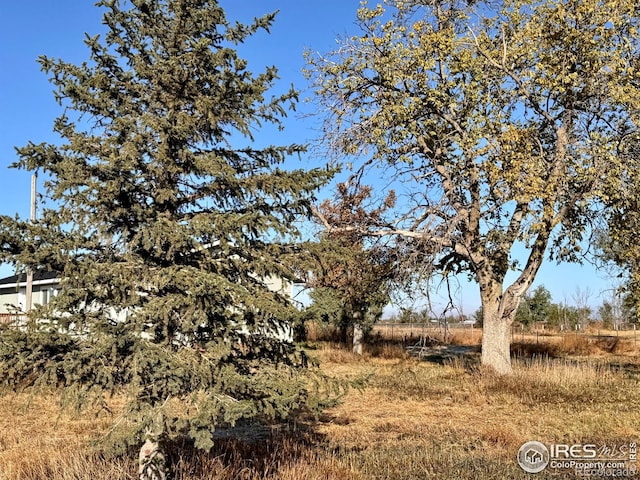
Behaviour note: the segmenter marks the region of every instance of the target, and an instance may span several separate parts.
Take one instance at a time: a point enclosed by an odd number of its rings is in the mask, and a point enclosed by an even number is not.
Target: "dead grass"
[[[467,329],[459,331],[455,331],[451,334],[450,343],[456,345],[462,345],[466,346],[475,345],[480,345],[482,338],[482,333],[481,329]]]
[[[169,456],[176,471],[174,479],[278,479],[289,480],[440,479],[531,479],[518,466],[514,458],[519,447],[528,440],[619,444],[640,438],[640,382],[632,373],[640,366],[639,358],[619,357],[556,359],[546,355],[515,360],[515,374],[509,377],[496,376],[467,361],[453,360],[443,365],[410,359],[394,345],[376,345],[361,358],[335,345],[320,344],[313,352],[327,372],[341,377],[376,371],[367,390],[351,392],[341,405],[327,411],[317,422],[303,423],[273,432],[264,439],[234,438],[220,439],[210,454],[195,452],[189,444],[172,445]],[[8,394],[0,401],[0,480],[134,479],[136,468],[133,459],[100,455],[92,444],[104,435],[113,419],[105,414],[75,418],[58,413],[53,395],[29,397],[23,394]],[[536,475],[536,479],[573,478],[544,472]]]
[[[367,358],[394,359],[408,359],[409,357],[406,349],[402,345],[386,342],[372,345],[366,345],[364,357]]]

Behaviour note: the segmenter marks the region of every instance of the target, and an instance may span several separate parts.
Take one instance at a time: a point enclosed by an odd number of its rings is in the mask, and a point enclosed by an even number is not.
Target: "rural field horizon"
[[[634,466],[630,450],[640,439],[640,350],[631,335],[623,335],[614,343],[605,341],[614,335],[547,337],[514,342],[514,375],[503,377],[483,370],[478,361],[478,329],[453,332],[448,345],[472,347],[462,355],[442,355],[444,344],[431,346],[433,354],[422,361],[409,356],[401,341],[381,338],[366,347],[361,357],[338,344],[311,337],[304,346],[309,357],[320,362],[322,372],[342,378],[368,377],[365,388],[350,390],[338,405],[329,409],[319,417],[270,428],[246,428],[220,433],[210,453],[193,450],[184,444],[169,451],[176,469],[174,479],[333,479],[338,480],[401,479],[587,479],[569,468],[547,468],[539,473],[526,473],[517,461],[518,451],[525,443],[535,441],[545,445],[576,445],[624,458],[627,476],[603,478],[638,478],[628,472]],[[38,392],[6,394],[0,406],[0,480],[135,479],[137,464],[128,455],[113,455],[99,448],[119,414],[118,396],[111,398],[109,406],[78,417],[58,409],[59,393],[53,390]]]

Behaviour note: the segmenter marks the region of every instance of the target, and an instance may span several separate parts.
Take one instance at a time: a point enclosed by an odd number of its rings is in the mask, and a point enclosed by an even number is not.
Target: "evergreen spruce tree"
[[[315,402],[293,346],[282,335],[293,307],[284,294],[267,289],[268,279],[292,276],[280,260],[285,243],[295,235],[294,221],[307,214],[315,189],[331,175],[327,170],[287,170],[282,162],[305,149],[301,145],[254,147],[253,131],[266,124],[280,128],[282,119],[298,98],[294,90],[275,96],[268,94],[278,77],[274,66],[254,75],[235,48],[258,30],[269,30],[275,15],[257,18],[252,25],[230,24],[216,0],[102,0],[107,35],[86,38],[91,60],[79,65],[43,56],[38,60],[50,77],[64,112],[53,126],[64,141],[59,145],[32,143],[18,150],[17,167],[45,173],[47,205],[36,224],[6,217],[0,219],[0,249],[4,258],[20,268],[58,270],[62,283],[59,295],[45,308],[34,309],[28,328],[1,330],[0,363],[2,381],[8,386],[53,385],[64,387],[67,398],[81,406],[114,393],[126,393],[125,417],[118,424],[129,428],[125,441],[139,444],[160,439],[173,434],[187,434],[199,448],[211,448],[214,429],[243,422],[285,419]]]

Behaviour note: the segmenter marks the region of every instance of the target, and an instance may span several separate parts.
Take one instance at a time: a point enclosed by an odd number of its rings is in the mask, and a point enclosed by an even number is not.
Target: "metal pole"
[[[33,279],[33,270],[29,267],[27,270],[26,289],[25,302],[25,312],[28,314],[32,307]],[[36,221],[36,193],[37,177],[37,173],[33,173],[31,180],[31,192],[30,215],[30,219],[32,223]]]

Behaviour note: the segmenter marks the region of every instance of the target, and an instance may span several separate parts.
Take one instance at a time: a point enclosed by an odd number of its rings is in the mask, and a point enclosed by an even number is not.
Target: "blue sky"
[[[102,32],[101,13],[92,0],[31,0],[23,2],[5,0],[0,2],[0,180],[0,214],[28,217],[30,173],[7,168],[16,158],[14,146],[22,146],[29,142],[56,141],[52,131],[53,120],[61,112],[53,98],[52,87],[36,61],[38,56],[44,54],[77,63],[87,59],[87,50],[83,43],[84,33],[94,34]],[[240,53],[249,60],[250,68],[258,72],[264,65],[277,65],[283,89],[292,83],[302,92],[301,99],[310,95],[301,71],[304,66],[303,51],[309,49],[325,52],[335,47],[336,37],[356,30],[354,20],[360,0],[325,0],[321,2],[294,0],[224,0],[220,2],[225,7],[229,19],[247,22],[254,17],[276,10],[280,12],[269,36],[264,32],[250,39]],[[536,285],[542,284],[550,290],[555,301],[572,303],[577,288],[593,291],[591,304],[601,304],[600,294],[614,285],[606,276],[589,266],[545,264],[540,270]],[[287,120],[284,135],[277,143],[305,143],[316,137],[317,120],[293,114]],[[464,283],[457,299],[464,304],[465,313],[472,313],[479,304],[477,286]],[[14,273],[6,266],[0,266],[0,277]],[[320,161],[310,156],[302,160],[308,165]],[[299,111],[309,111],[312,105],[300,105]]]

